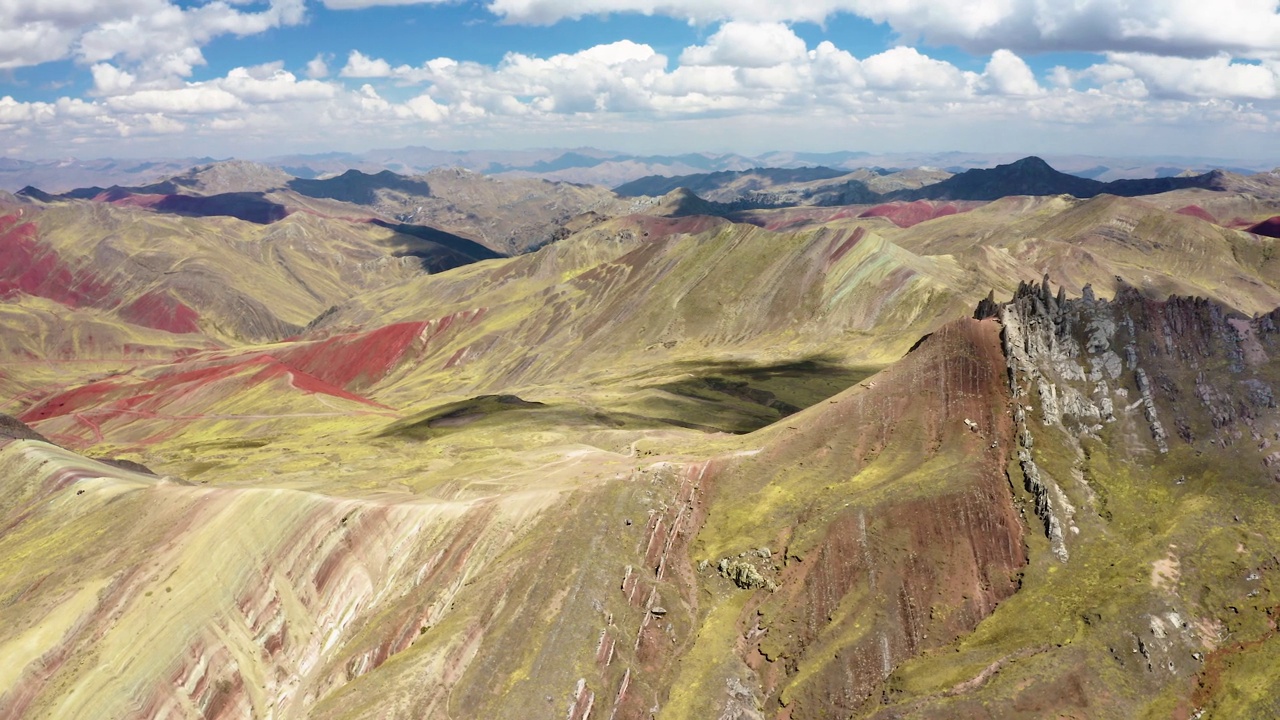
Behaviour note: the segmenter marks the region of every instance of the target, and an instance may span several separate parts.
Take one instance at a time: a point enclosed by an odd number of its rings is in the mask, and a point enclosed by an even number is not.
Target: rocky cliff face
[[[1021,284],[1011,301],[1000,306],[984,301],[975,315],[1000,317],[1018,434],[1018,458],[1028,490],[1035,495],[1037,512],[1060,560],[1068,560],[1067,537],[1081,532],[1071,519],[1076,511],[1059,485],[1068,478],[1054,478],[1035,464],[1035,435],[1057,429],[1082,461],[1081,439],[1100,440],[1105,428],[1116,426],[1128,452],[1141,457],[1169,454],[1171,443],[1194,445],[1199,440],[1220,448],[1248,442],[1263,456],[1257,461],[1269,468],[1280,459],[1268,449],[1277,439],[1274,392],[1267,371],[1276,341],[1276,313],[1252,318],[1233,313],[1217,303],[1199,298],[1146,299],[1134,288],[1123,288],[1113,301],[1099,299],[1087,285],[1081,298],[1068,300],[1061,287],[1054,295],[1047,276],[1042,284]],[[1072,466],[1072,478],[1089,496],[1078,462]]]
[[[1176,717],[1268,715],[1276,703],[1241,691],[1266,677],[1255,664],[1274,651],[1276,546],[1269,540],[1277,522],[1280,418],[1274,395],[1280,369],[1273,359],[1280,350],[1277,312],[1248,317],[1208,299],[1180,297],[1156,300],[1125,286],[1109,301],[1085,287],[1080,297],[1071,299],[1045,282],[1022,284],[1008,303],[982,302],[975,316],[1000,319],[1014,432],[1012,478],[1028,522],[1039,531],[1028,539],[1030,560],[1021,589],[971,636],[958,643],[956,657],[920,660],[897,671],[888,681],[902,700],[875,717],[1000,717],[994,706],[1040,716],[1072,711],[1091,717],[1127,717],[1143,712]],[[972,678],[920,696],[925,676],[944,677],[971,661]]]

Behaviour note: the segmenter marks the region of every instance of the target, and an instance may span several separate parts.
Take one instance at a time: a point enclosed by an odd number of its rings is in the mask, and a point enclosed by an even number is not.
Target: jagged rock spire
[[[996,303],[994,295],[994,290],[991,290],[986,298],[982,299],[975,310],[973,317],[977,320],[981,320],[999,316],[1000,306]]]

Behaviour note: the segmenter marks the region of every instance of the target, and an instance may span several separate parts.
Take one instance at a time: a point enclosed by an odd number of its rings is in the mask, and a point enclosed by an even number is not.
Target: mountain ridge
[[[904,168],[933,167],[955,173],[974,168],[987,168],[1019,158],[1015,153],[877,153],[850,151],[816,153],[794,152],[767,152],[751,157],[734,153],[690,153],[675,155],[646,155],[586,148],[509,151],[443,151],[419,146],[358,152],[335,152],[260,158],[254,161],[305,179],[320,179],[354,169],[372,173],[388,170],[407,175],[421,174],[437,167],[460,166],[473,171],[501,175],[537,177],[613,187],[649,175],[675,176],[720,171],[740,171],[755,167],[795,168],[825,166],[852,171],[862,167]],[[84,186],[143,186],[217,161],[205,158],[130,160],[113,159],[83,160],[72,159],[35,161],[0,158],[0,190],[13,191],[30,184],[57,193]],[[1242,174],[1271,170],[1277,158],[1253,161],[1200,157],[1116,158],[1075,155],[1052,155],[1048,159],[1064,170],[1102,180],[1172,176],[1190,168],[1202,173],[1215,167]]]
[[[1057,171],[1039,157],[1030,156],[1015,162],[989,169],[971,169],[935,184],[912,190],[903,190],[888,194],[888,199],[917,200],[994,200],[1013,195],[1069,195],[1080,198],[1088,198],[1103,194],[1131,197],[1191,188],[1208,189],[1225,189],[1223,171],[1215,169],[1207,173],[1186,177],[1119,180],[1104,182],[1079,177]]]

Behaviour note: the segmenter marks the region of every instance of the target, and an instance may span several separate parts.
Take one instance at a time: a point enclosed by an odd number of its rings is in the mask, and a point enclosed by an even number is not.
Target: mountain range
[[[354,169],[371,175],[386,170],[402,175],[418,175],[437,168],[461,168],[488,175],[537,178],[614,187],[651,175],[674,176],[749,170],[755,168],[797,169],[823,167],[852,171],[864,168],[912,169],[931,168],[953,173],[1011,163],[1021,156],[1010,153],[880,153],[847,151],[826,153],[770,152],[754,156],[737,154],[691,153],[676,155],[638,155],[590,148],[513,151],[443,151],[419,146],[351,153],[336,152],[263,158],[257,162],[301,179],[327,178]],[[214,158],[24,160],[0,157],[0,191],[16,191],[28,185],[59,193],[79,187],[120,185],[135,186],[152,184],[195,167],[216,163]],[[1175,176],[1188,171],[1202,173],[1216,168],[1245,175],[1276,167],[1276,157],[1241,160],[1189,157],[1114,158],[1074,155],[1045,156],[1056,168],[1079,176],[1102,181]]]
[[[0,658],[0,717],[225,718],[996,718],[1273,717],[1280,601],[1280,257],[1274,236],[1280,201],[1275,173],[1212,172],[1118,184],[1061,173],[1034,157],[986,169],[745,167],[646,183],[634,197],[597,186],[449,168],[408,172],[346,167],[329,172],[242,162],[200,163],[145,182],[0,194]],[[531,153],[520,162],[574,170],[595,156]]]

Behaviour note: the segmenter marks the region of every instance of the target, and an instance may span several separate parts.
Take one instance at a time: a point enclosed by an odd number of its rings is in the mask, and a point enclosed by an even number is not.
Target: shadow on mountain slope
[[[469,239],[428,226],[395,223],[374,219],[369,221],[373,224],[396,232],[406,241],[397,250],[397,256],[418,258],[426,272],[436,273],[482,260],[502,258],[506,256]]]
[[[635,384],[635,392],[605,406],[533,402],[514,395],[482,395],[430,408],[385,427],[376,437],[427,440],[441,437],[466,427],[471,431],[484,431],[486,425],[509,433],[519,426],[594,428],[602,430],[680,428],[719,433],[742,434],[752,432],[842,392],[875,372],[871,369],[849,368],[821,356],[770,365],[755,365],[741,362],[681,363],[674,366],[685,373],[664,374],[662,381]]]
[[[48,203],[70,200],[88,200],[120,206],[141,207],[155,212],[192,217],[227,216],[257,224],[271,224],[288,216],[290,212],[285,206],[268,199],[263,192],[231,192],[208,195],[184,195],[170,182],[162,186],[132,187],[113,186],[108,188],[93,187],[83,188],[60,194],[50,194],[33,187],[24,188],[18,195],[41,202]]]
[[[842,392],[875,373],[878,369],[844,366],[825,356],[815,356],[804,359],[768,365],[759,365],[733,361],[680,363],[679,367],[687,371],[683,377],[650,386],[672,394],[716,405],[726,410],[737,410],[743,422],[741,428],[733,432],[750,432]]]
[[[236,192],[201,197],[177,194],[165,196],[157,202],[149,205],[152,210],[165,213],[197,217],[216,216],[227,216],[258,224],[268,224],[281,220],[289,214],[289,210],[284,206],[266,199],[262,193],[250,192]]]
[[[425,197],[431,197],[431,188],[425,181],[407,178],[390,171],[384,171],[371,175],[352,169],[336,177],[320,180],[297,178],[287,182],[286,187],[308,197],[333,199],[363,205],[370,205],[377,201],[377,191],[384,189]]]

